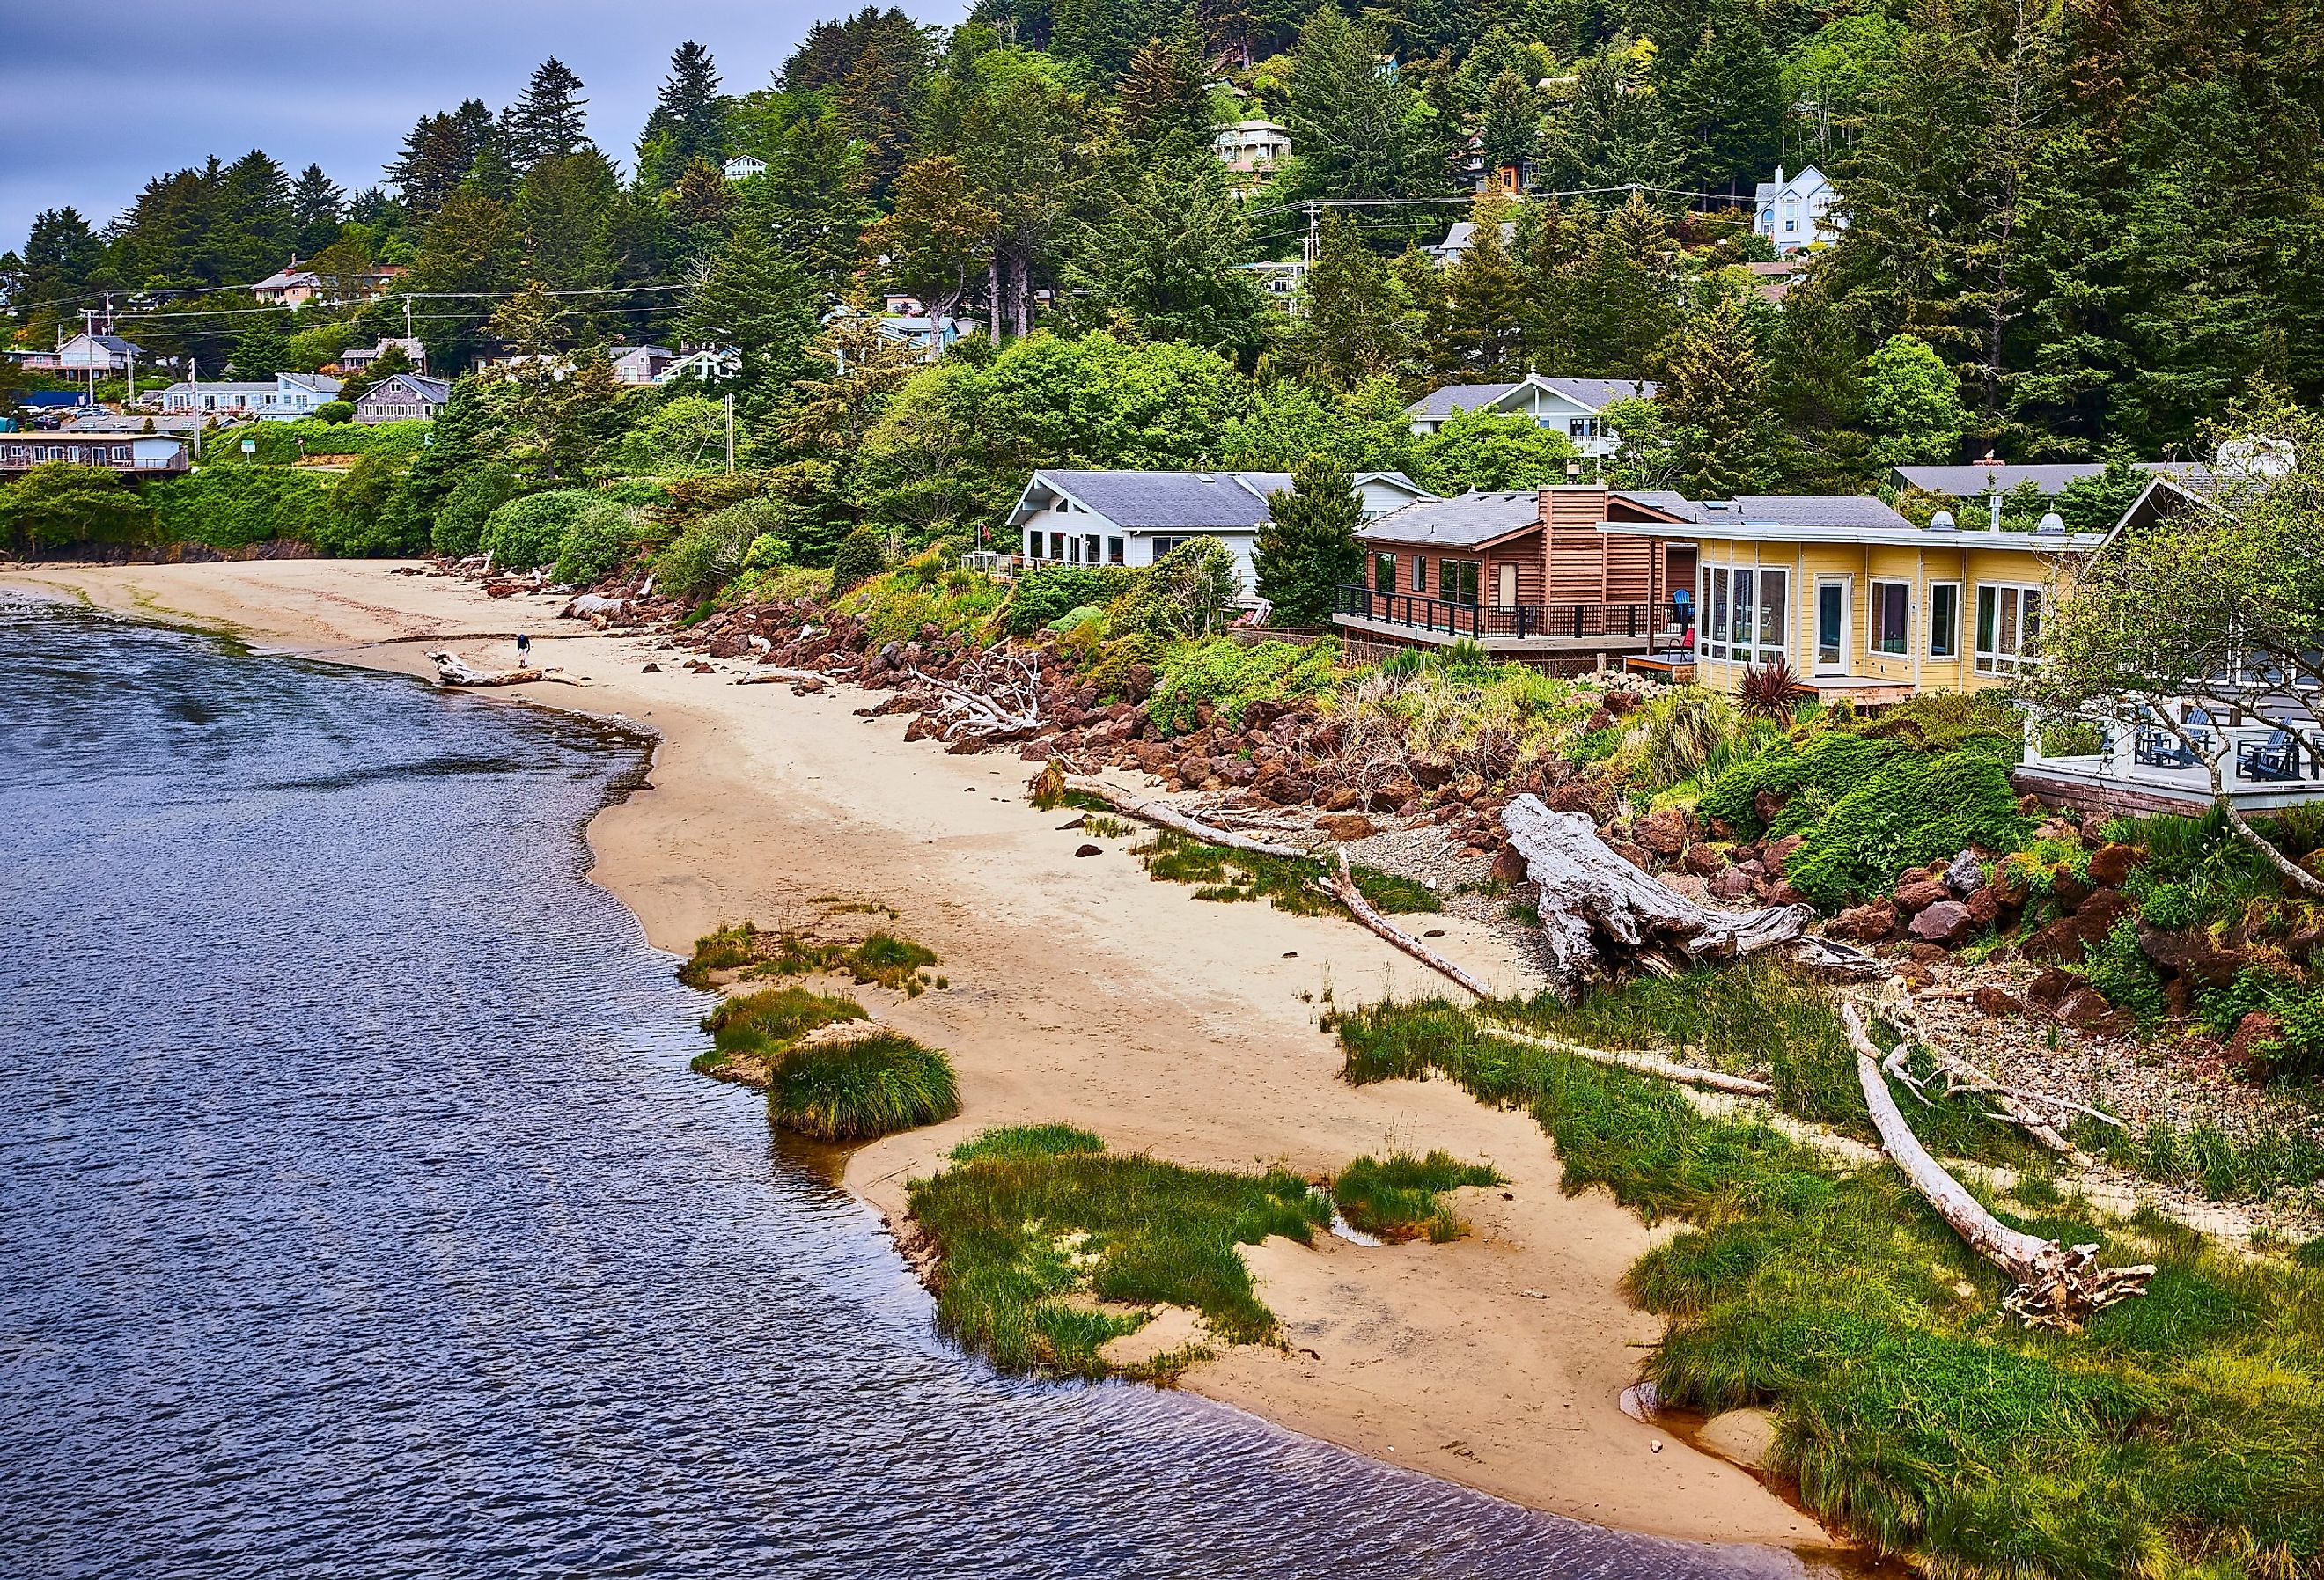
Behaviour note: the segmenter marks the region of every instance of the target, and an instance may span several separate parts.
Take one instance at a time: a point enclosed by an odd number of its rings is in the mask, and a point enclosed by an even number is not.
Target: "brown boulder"
[[[1632,831],[1636,843],[1655,855],[1667,859],[1677,858],[1684,850],[1687,841],[1686,819],[1683,812],[1674,808],[1655,812],[1637,820]]]
[[[1825,929],[1829,936],[1845,940],[1865,943],[1877,942],[1887,938],[1896,928],[1898,914],[1893,902],[1886,899],[1877,899],[1863,905],[1841,911]]]
[[[1717,871],[1709,880],[1709,891],[1715,897],[1729,901],[1746,899],[1753,892],[1752,876],[1740,868],[1728,867]]]
[[[2133,913],[2132,902],[2118,891],[2109,888],[2095,889],[2074,911],[2073,919],[2086,944],[2093,947],[2103,942],[2118,921]]]
[[[1729,864],[1724,855],[1714,846],[1698,843],[1688,846],[1681,858],[1681,865],[1684,871],[1707,878],[1713,877],[1727,868]]]
[[[1893,897],[1899,909],[1909,913],[1914,913],[1941,902],[1952,902],[1951,892],[1944,884],[1916,874],[1911,880],[1898,883]]]
[[[1925,906],[1914,916],[1909,930],[1915,938],[1949,947],[1956,946],[1967,938],[1974,924],[1969,908],[1959,901],[1945,899]]]
[[[1480,775],[1471,772],[1459,774],[1444,788],[1447,798],[1464,802],[1473,801],[1484,793],[1485,782]]]
[[[2092,883],[2109,888],[2119,886],[2139,860],[2139,852],[2133,846],[2119,843],[2107,843],[2100,845],[2089,858],[2089,873]]]
[[[1357,804],[1358,793],[1351,786],[1341,785],[1330,789],[1320,795],[1314,804],[1325,811],[1345,811],[1353,808]]]
[[[2107,1036],[2121,1035],[2132,1026],[2130,1018],[2118,1012],[2094,989],[2085,986],[2071,990],[2059,1005],[2056,1013],[2061,1022],[2074,1029]]]
[[[2045,1010],[2053,1010],[2079,984],[2079,979],[2065,971],[2052,967],[2041,972],[2028,986],[2025,996],[2029,1004]]]
[[[2019,955],[2029,961],[2069,964],[2081,962],[2087,952],[2085,940],[2073,918],[2061,918],[2048,924],[2019,944]]]
[[[2265,1012],[2255,1011],[2246,1014],[2237,1025],[2225,1050],[2226,1061],[2232,1067],[2246,1072],[2264,1072],[2278,1057],[2273,1046],[2279,1041],[2282,1030],[2282,1021]]]
[[[1450,783],[1455,772],[1452,765],[1415,760],[1410,765],[1410,775],[1423,787],[1428,789],[1441,789]]]
[[[1609,847],[1617,855],[1643,871],[1652,872],[1655,864],[1652,855],[1641,846],[1626,839],[1615,838],[1607,841]]]
[[[2091,893],[2094,886],[2075,874],[2070,869],[2061,868],[2052,874],[2052,892],[2062,912],[2072,914]]]
[[[2008,1018],[2022,1015],[2027,1007],[2024,1003],[1997,985],[1987,984],[1978,986],[1973,996],[1973,1002],[1980,1012],[1991,1018]]]
[[[1779,879],[1771,888],[1767,895],[1768,903],[1775,906],[1786,907],[1797,905],[1812,905],[1807,896],[1794,887],[1787,881]]]
[[[1378,825],[1370,818],[1359,813],[1340,813],[1323,817],[1318,820],[1318,826],[1333,841],[1343,843],[1359,841],[1371,837],[1379,832]]]
[[[1784,810],[1785,799],[1766,790],[1755,792],[1753,799],[1753,814],[1762,825],[1773,825]]]
[[[1973,923],[1979,928],[1992,926],[1998,919],[2004,905],[2000,896],[1991,886],[1980,888],[1969,896],[1965,902],[1969,911]]]
[[[1803,836],[1789,835],[1766,844],[1761,858],[1769,873],[1780,876],[1784,873],[1787,862],[1805,843]]]
[[[1494,855],[1490,868],[1491,876],[1506,883],[1516,883],[1526,881],[1529,875],[1525,857],[1514,845],[1503,845]]]
[[[2236,954],[2213,947],[2207,933],[2194,928],[2168,932],[2141,925],[2138,933],[2139,947],[2147,958],[2166,974],[2186,977],[2203,986],[2223,987],[2231,981],[2242,961]]]
[[[1590,781],[1579,780],[1552,788],[1543,799],[1545,806],[1552,811],[1580,811],[1595,816],[1600,807],[1600,787]]]

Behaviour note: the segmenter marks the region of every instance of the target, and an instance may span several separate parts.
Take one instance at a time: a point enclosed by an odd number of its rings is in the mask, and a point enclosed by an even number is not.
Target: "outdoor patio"
[[[2017,788],[2052,803],[2113,813],[2199,812],[2214,799],[2209,762],[2159,723],[2130,727],[2110,721],[2098,723],[2098,752],[2050,754],[2042,750],[2042,726],[2028,719],[2024,761],[2012,776]],[[2201,720],[2183,726],[2195,747],[2218,752],[2224,791],[2239,810],[2256,812],[2324,799],[2324,731],[2312,722],[2216,725]]]

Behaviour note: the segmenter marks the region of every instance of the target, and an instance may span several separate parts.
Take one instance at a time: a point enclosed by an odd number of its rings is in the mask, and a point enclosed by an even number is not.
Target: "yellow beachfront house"
[[[1782,655],[1806,689],[1870,703],[1898,701],[1923,690],[1975,690],[2006,685],[2034,654],[2043,616],[2075,562],[2101,546],[2105,533],[2069,534],[2053,516],[2036,533],[1959,530],[1944,512],[1921,528],[1871,496],[1742,496],[1687,506],[1685,522],[1603,522],[1600,531],[1692,542],[1697,550],[1693,605],[1697,682],[1714,689],[1735,690],[1746,669]]]

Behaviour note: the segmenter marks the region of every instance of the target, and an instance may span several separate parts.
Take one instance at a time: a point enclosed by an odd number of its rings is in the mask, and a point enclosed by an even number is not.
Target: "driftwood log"
[[[1889,979],[1881,988],[1877,1012],[1906,1036],[1882,1061],[1882,1069],[1900,1081],[1925,1104],[1930,1102],[1925,1082],[1911,1074],[1906,1063],[1914,1044],[1926,1049],[1935,1066],[1946,1098],[1963,1095],[1988,1099],[1999,1112],[1989,1116],[2019,1127],[2049,1150],[2073,1158],[2082,1154],[2058,1129],[2076,1113],[2122,1129],[2121,1121],[2099,1109],[2055,1095],[2006,1084],[1974,1066],[1927,1033],[1910,988],[1901,977]]]
[[[1428,946],[1423,940],[1395,926],[1364,898],[1354,878],[1344,849],[1337,852],[1336,866],[1328,870],[1323,886],[1357,921],[1405,953],[1434,969],[1479,998],[1489,999],[1495,996],[1480,980]]]
[[[818,671],[779,668],[761,668],[741,676],[733,683],[740,686],[765,684],[792,684],[811,680],[820,683],[828,678]]]
[[[1932,1208],[1977,1252],[2015,1281],[2001,1308],[2031,1327],[2078,1334],[2096,1310],[2144,1292],[2155,1269],[2151,1263],[2106,1269],[2097,1265],[2097,1243],[2066,1247],[2008,1227],[1996,1217],[1929,1153],[1910,1127],[1882,1075],[1883,1059],[1854,1003],[1840,1007],[1841,1021],[1856,1055],[1859,1083],[1884,1150]]]
[[[535,668],[495,671],[476,669],[450,651],[438,651],[426,655],[438,668],[438,684],[447,687],[471,688],[503,686],[546,682],[576,684],[580,682]]]
[[[961,684],[928,675],[913,666],[909,677],[936,693],[944,725],[940,737],[947,741],[970,738],[998,742],[1037,735],[1043,725],[1038,653],[1020,654],[996,650],[963,670]]]
[[[1725,1072],[1685,1065],[1665,1056],[1644,1050],[1604,1049],[1523,1031],[1495,1023],[1487,1027],[1492,1036],[1678,1082],[1738,1095],[1772,1096],[1774,1089],[1769,1083]]]
[[[1735,960],[1767,948],[1786,947],[1818,968],[1850,975],[1868,975],[1880,969],[1877,960],[1861,951],[1808,933],[1814,912],[1803,904],[1746,913],[1714,910],[1684,898],[1618,855],[1600,838],[1591,819],[1582,813],[1551,811],[1531,793],[1514,799],[1503,812],[1503,824],[1539,891],[1537,904],[1547,944],[1552,987],[1568,1003],[1579,998],[1591,975],[1628,964],[1667,974],[1682,964]]]
[[[1128,817],[1186,835],[1204,842],[1257,855],[1303,859],[1311,854],[1305,847],[1263,840],[1203,822],[1167,802],[1141,796],[1101,779],[1059,774],[1065,791],[1093,797]],[[1037,776],[1035,785],[1038,790],[1042,776]]]

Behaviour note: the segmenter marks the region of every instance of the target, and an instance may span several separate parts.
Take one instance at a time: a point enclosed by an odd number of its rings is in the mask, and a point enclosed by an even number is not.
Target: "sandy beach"
[[[561,597],[487,598],[475,585],[370,561],[295,560],[167,567],[0,568],[0,584],[235,636],[261,650],[419,674],[439,647],[497,668],[514,662],[513,633],[530,632],[537,661],[588,683],[511,688],[498,697],[630,719],[661,737],[650,787],[595,819],[595,878],[635,910],[653,945],[678,953],[723,919],[807,920],[819,895],[881,901],[900,914],[896,929],[937,950],[951,987],[911,999],[863,992],[877,1016],[952,1055],[965,1105],[954,1122],[873,1143],[853,1155],[844,1183],[897,1221],[908,1178],[934,1172],[956,1141],[994,1123],[1063,1121],[1179,1163],[1324,1173],[1359,1154],[1437,1148],[1496,1165],[1508,1187],[1462,1194],[1470,1238],[1370,1249],[1325,1236],[1311,1250],[1275,1241],[1249,1253],[1263,1298],[1282,1320],[1288,1350],[1237,1347],[1189,1372],[1185,1386],[1314,1437],[1537,1508],[1623,1529],[1699,1540],[1821,1548],[1827,1535],[1745,1470],[1622,1414],[1617,1402],[1660,1323],[1627,1304],[1619,1280],[1655,1236],[1600,1191],[1566,1198],[1549,1141],[1526,1114],[1489,1111],[1447,1083],[1343,1084],[1336,1044],[1317,1027],[1323,1007],[1443,986],[1385,944],[1346,922],[1196,901],[1187,887],[1150,882],[1120,839],[1077,859],[1084,837],[1023,799],[1028,767],[1011,755],[948,757],[935,743],[903,741],[904,719],[855,716],[863,697],[841,686],[816,697],[685,671],[644,637],[601,635],[553,617]],[[1447,919],[1444,950],[1495,984],[1524,984],[1524,966],[1486,930]]]

